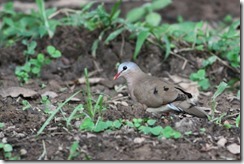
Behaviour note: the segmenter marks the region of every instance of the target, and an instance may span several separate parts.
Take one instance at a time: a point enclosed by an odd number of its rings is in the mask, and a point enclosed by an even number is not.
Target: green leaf
[[[206,73],[204,69],[202,69],[198,70],[196,73],[192,73],[190,76],[190,79],[194,81],[197,81],[205,79],[205,75]]]
[[[139,128],[140,132],[144,133],[145,134],[150,134],[151,132],[151,128],[147,126],[140,126]]]
[[[0,143],[0,148],[1,150],[4,146],[4,143]]]
[[[12,152],[13,150],[12,145],[8,144],[4,144],[3,148],[4,150],[4,152]]]
[[[113,5],[112,10],[110,15],[110,19],[117,19],[119,15],[120,12],[119,7],[121,4],[121,0],[118,1]]]
[[[223,92],[228,86],[228,84],[224,82],[221,82],[217,87],[217,89],[213,96],[212,97],[213,100],[215,100],[219,95],[223,93]]]
[[[202,66],[205,67],[213,64],[217,59],[217,57],[215,56],[210,56],[210,57],[203,61]]]
[[[156,120],[150,119],[147,121],[147,124],[151,126],[155,124],[156,122]]]
[[[75,108],[72,112],[68,118],[66,122],[66,126],[68,127],[69,126],[72,119],[74,119],[75,115],[78,111],[82,112],[84,109],[83,104],[79,104],[79,105],[75,107]],[[48,101],[47,97],[45,98],[46,97],[42,97],[42,99],[45,103],[46,102]]]
[[[134,127],[134,124],[130,121],[127,120],[126,123],[126,125],[132,128]]]
[[[151,128],[150,131],[152,134],[157,136],[160,135],[161,131],[162,133],[163,128],[161,126],[158,126]]]
[[[71,146],[70,148],[70,152],[68,158],[68,160],[71,160],[73,156],[74,157],[76,155],[78,147],[79,147],[79,142],[78,141],[74,141]]]
[[[104,43],[106,44],[110,43],[108,42],[114,39],[120,34],[124,31],[124,28],[119,28],[121,29],[118,29],[111,33],[110,34],[107,38]]]
[[[41,68],[39,67],[33,67],[31,70],[32,73],[35,74],[39,74],[41,70]]]
[[[154,26],[158,26],[160,24],[161,20],[161,15],[155,12],[150,12],[152,13],[147,14],[145,20],[149,25]]]
[[[106,122],[100,120],[99,122],[98,120],[98,122],[94,128],[93,131],[98,132],[104,131],[104,130],[108,128],[108,127],[106,123]]]
[[[55,51],[56,50],[54,46],[49,46],[51,45],[47,46],[47,51],[49,54],[53,54]]]
[[[95,57],[96,57],[96,51],[98,47],[99,39],[97,39],[93,42],[92,46],[91,50],[92,48],[92,56]]]
[[[92,118],[87,118],[89,117],[85,118],[80,126],[80,130],[92,130],[94,128],[94,124],[92,120],[90,119]]]
[[[152,6],[151,6],[153,10],[157,10],[162,9],[171,4],[173,2],[170,0],[153,0],[152,2]]]
[[[204,90],[207,90],[210,86],[209,80],[206,78],[199,80],[198,82],[199,86],[202,86],[200,87]]]
[[[0,128],[2,128],[6,125],[4,123],[0,123]]]
[[[127,13],[126,20],[131,23],[135,22],[141,19],[146,13],[145,7],[142,6],[142,7],[135,8],[131,10]]]
[[[113,126],[118,129],[119,128],[120,128],[122,124],[119,120],[115,120],[113,123]]]
[[[134,61],[136,59],[138,55],[143,44],[147,38],[150,34],[150,32],[148,31],[141,31],[138,36],[137,39],[135,51],[133,57]]]
[[[171,43],[169,41],[168,36],[164,35],[163,37],[164,43],[165,41],[166,51],[164,59],[165,60],[169,57],[171,49]]]
[[[43,63],[45,60],[45,56],[43,55],[45,54],[39,53],[37,57],[37,60],[41,63]]]

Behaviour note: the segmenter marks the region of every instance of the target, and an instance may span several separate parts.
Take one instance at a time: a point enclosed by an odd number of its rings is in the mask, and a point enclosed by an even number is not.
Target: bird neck
[[[126,77],[127,84],[129,88],[130,88],[135,85],[139,83],[144,76],[146,76],[146,74],[140,70],[137,70],[137,71],[130,74]]]

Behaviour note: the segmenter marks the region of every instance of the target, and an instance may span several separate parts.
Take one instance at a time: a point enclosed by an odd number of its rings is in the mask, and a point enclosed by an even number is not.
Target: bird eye
[[[124,65],[123,70],[126,70],[127,68],[127,66],[125,66]]]

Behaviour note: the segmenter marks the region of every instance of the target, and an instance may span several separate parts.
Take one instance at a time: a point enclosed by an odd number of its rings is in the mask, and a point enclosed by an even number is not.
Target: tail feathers
[[[197,117],[203,118],[207,118],[208,116],[208,114],[203,110],[208,108],[196,106],[197,105],[188,101],[184,101],[175,103],[177,102],[172,103],[156,108],[147,108],[147,112],[153,113],[157,114],[155,113],[167,112],[171,110],[175,110],[174,111],[187,113],[193,115]]]
[[[191,103],[187,101],[185,101],[175,104],[168,104],[168,108],[169,107],[174,110],[180,112],[184,112],[198,117],[203,118],[207,118],[208,116],[208,114],[203,110],[204,108],[197,106],[196,105]]]

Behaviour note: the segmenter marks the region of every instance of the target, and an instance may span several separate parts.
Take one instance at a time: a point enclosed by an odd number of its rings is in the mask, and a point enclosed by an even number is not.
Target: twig
[[[75,10],[67,8],[62,8],[64,9],[61,9],[52,14],[47,18],[50,19],[51,19],[57,15],[61,13],[63,13],[68,16],[69,14],[68,15],[69,11],[71,13],[75,13],[79,11],[77,10]]]
[[[45,143],[43,139],[42,141],[43,147],[43,151],[41,155],[38,159],[38,160],[42,160],[44,158],[46,161],[47,159],[47,153]]]
[[[234,114],[226,116],[223,118],[225,120],[229,118],[234,117],[240,114],[238,113],[234,113]]]
[[[219,62],[223,64],[223,65],[227,67],[233,71],[239,74],[240,74],[240,70],[234,68],[230,66],[228,65],[230,64],[228,64],[216,55],[213,53],[210,54],[213,55],[217,58]]]
[[[189,62],[187,59],[177,54],[172,51],[170,51],[170,55],[171,54],[183,60],[184,60],[184,62],[181,69],[184,70],[187,63],[188,62]]]

